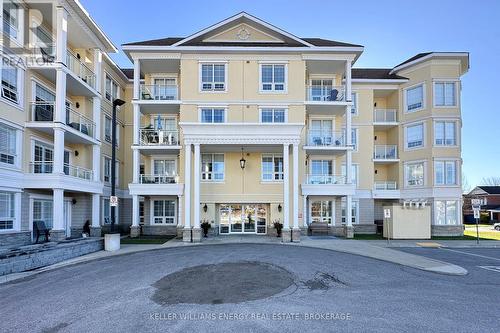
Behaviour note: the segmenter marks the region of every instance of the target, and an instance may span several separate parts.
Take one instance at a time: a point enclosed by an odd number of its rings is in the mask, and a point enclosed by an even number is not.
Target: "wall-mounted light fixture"
[[[282,211],[282,207],[280,203],[277,208],[279,213],[280,212]]]
[[[76,149],[74,153],[76,157],[77,155],[78,157],[79,153]]]
[[[240,166],[242,170],[245,169],[246,161],[243,154],[243,148],[241,148],[241,153]]]
[[[205,203],[203,207],[203,211],[206,213],[208,209],[208,207],[206,203]]]

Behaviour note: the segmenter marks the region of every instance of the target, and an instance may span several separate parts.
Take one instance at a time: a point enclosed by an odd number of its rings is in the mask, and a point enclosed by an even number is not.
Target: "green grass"
[[[168,241],[174,237],[146,237],[142,236],[144,237],[130,238],[131,237],[123,238],[121,240],[121,244],[149,244],[153,245],[158,244],[162,244]]]
[[[500,240],[500,232],[495,230],[483,231],[479,230],[479,235],[480,239],[491,240]],[[466,228],[464,232],[464,236],[469,236],[474,238],[475,240],[476,236],[476,231],[475,227],[473,228]]]
[[[355,234],[354,237],[355,240],[384,240],[385,238],[380,234]]]

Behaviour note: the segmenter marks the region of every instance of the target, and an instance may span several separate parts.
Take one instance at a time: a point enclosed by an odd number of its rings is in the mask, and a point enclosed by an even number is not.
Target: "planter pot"
[[[105,251],[116,251],[120,249],[120,234],[118,233],[114,234],[105,234]]]

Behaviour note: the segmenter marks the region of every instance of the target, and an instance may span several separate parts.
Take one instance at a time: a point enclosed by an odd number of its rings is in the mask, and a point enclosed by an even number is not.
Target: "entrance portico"
[[[283,223],[283,242],[300,241],[299,214],[299,169],[298,160],[300,136],[304,125],[291,123],[277,124],[246,123],[224,123],[220,124],[184,123],[180,122],[184,136],[184,156],[185,170],[191,171],[185,173],[184,212],[184,221],[183,240],[187,242],[197,242],[201,241],[200,212],[209,204],[218,213],[209,216],[215,217],[211,222],[216,222],[220,233],[265,233],[270,221]],[[282,163],[277,163],[280,175],[268,182],[261,178],[261,156],[280,156]],[[239,162],[240,155],[250,160],[246,168],[224,167],[229,163]],[[290,153],[292,157],[292,166],[290,167]],[[273,216],[281,218],[271,220]],[[216,159],[222,160],[218,165]]]

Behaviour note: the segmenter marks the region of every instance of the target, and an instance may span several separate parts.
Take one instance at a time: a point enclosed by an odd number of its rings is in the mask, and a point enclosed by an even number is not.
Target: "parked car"
[[[495,223],[493,226],[495,230],[500,231],[500,223]]]

